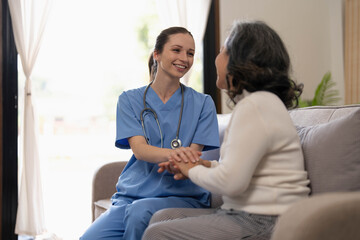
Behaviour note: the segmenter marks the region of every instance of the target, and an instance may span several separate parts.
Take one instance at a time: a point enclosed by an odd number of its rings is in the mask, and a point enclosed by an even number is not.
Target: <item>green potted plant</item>
[[[337,84],[331,79],[331,72],[326,72],[321,81],[317,87],[313,98],[312,100],[304,100],[300,99],[299,102],[299,107],[319,106],[320,105],[324,106],[325,105],[335,105],[340,99],[339,95],[339,91],[335,89],[331,89]]]

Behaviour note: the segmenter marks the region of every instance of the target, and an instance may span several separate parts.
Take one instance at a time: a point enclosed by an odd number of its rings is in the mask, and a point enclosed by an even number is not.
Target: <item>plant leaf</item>
[[[341,99],[338,97],[339,93],[337,90],[329,90],[337,84],[331,80],[331,72],[326,72],[321,81],[317,87],[312,103],[313,106],[318,105],[326,105],[335,103]]]

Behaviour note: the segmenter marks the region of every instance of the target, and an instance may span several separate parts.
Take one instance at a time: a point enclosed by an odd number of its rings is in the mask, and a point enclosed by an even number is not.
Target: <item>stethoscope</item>
[[[140,117],[142,128],[146,142],[150,145],[149,140],[149,139],[146,134],[144,121],[143,116],[144,112],[148,112],[152,113],[158,126],[160,134],[161,142],[161,148],[163,148],[163,136],[162,132],[157,116],[156,112],[152,109],[146,107],[146,95],[149,88],[152,83],[151,81],[150,83],[146,88],[144,92],[143,98],[143,102],[144,108],[141,112]],[[170,145],[173,150],[182,146],[181,140],[179,138],[179,133],[181,122],[183,109],[184,101],[184,94],[183,85],[180,83],[182,97],[181,104],[181,108],[180,113],[177,130],[175,139],[172,140]]]

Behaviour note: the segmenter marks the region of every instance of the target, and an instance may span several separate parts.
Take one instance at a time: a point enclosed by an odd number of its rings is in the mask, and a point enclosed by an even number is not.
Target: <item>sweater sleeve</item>
[[[211,169],[200,165],[193,168],[189,171],[189,178],[198,185],[214,193],[232,197],[237,196],[244,192],[248,187],[256,168],[261,160],[265,155],[271,141],[269,131],[266,127],[267,126],[261,114],[254,103],[249,100],[245,99],[237,104],[234,110],[228,127],[223,145],[221,147],[221,161],[217,166],[213,164]]]

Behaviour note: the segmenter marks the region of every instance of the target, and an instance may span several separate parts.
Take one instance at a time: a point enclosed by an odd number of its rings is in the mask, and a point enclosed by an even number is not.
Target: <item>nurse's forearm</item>
[[[128,138],[128,141],[133,152],[135,156],[138,160],[141,160],[153,163],[159,163],[164,162],[169,160],[169,157],[174,150],[166,148],[161,148],[153,146],[147,144],[143,136],[134,136],[130,138]],[[197,151],[201,152],[203,148],[203,145],[192,143],[189,147]],[[195,159],[191,158],[193,162]]]
[[[162,162],[167,161],[172,149],[162,148],[157,147],[153,146],[147,144],[143,136],[134,136],[128,139],[131,148],[135,156],[138,160],[141,160],[153,163],[158,163]]]
[[[152,163],[158,163],[162,162],[167,161],[172,149],[155,147],[147,144],[145,145],[139,146],[139,147],[136,152],[136,154],[134,150],[134,154],[137,159],[140,160],[146,161]]]

